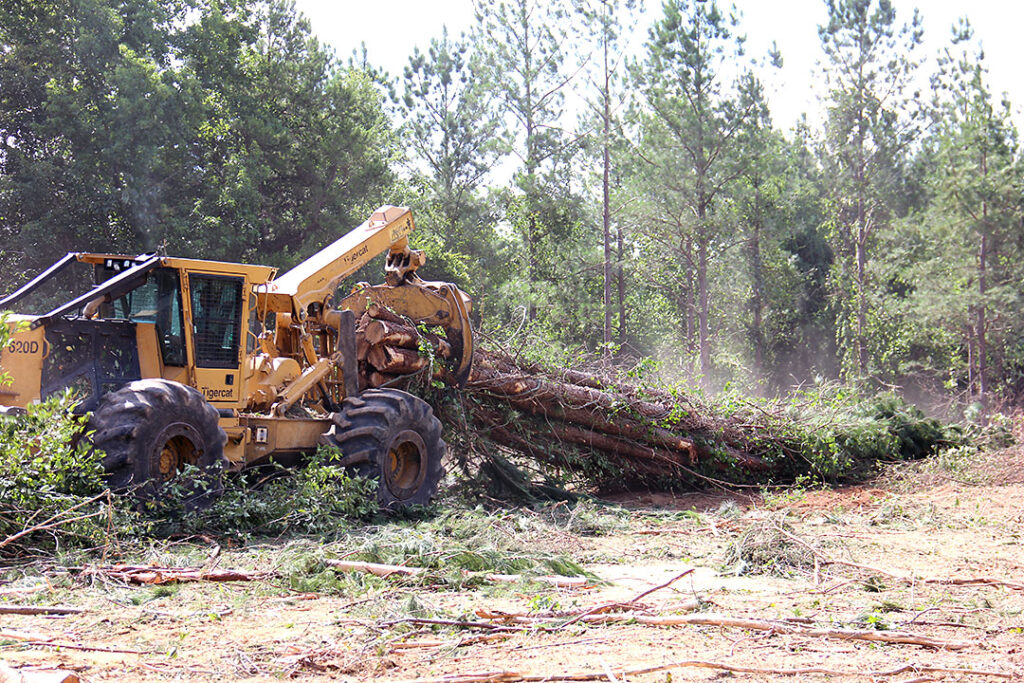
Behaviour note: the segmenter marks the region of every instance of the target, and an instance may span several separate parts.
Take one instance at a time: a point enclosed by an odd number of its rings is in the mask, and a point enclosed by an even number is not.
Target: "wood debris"
[[[324,561],[326,565],[345,573],[356,572],[368,573],[385,578],[393,576],[418,576],[430,571],[426,568],[353,561],[328,559]],[[486,573],[482,575],[483,580],[490,583],[514,583],[525,580],[546,583],[556,587],[575,588],[587,586],[592,582],[589,578],[581,576],[577,577],[555,576],[551,575],[541,576],[529,576]],[[472,572],[463,572],[468,576],[473,576]]]
[[[107,566],[83,567],[81,576],[101,576],[133,584],[156,585],[176,583],[208,581],[213,582],[251,581],[268,578],[270,574],[263,572],[246,572],[237,570],[209,569],[190,567],[179,568],[154,566],[113,565]]]
[[[490,671],[445,675],[437,677],[394,680],[390,683],[521,683],[551,681],[622,681],[628,677],[686,668],[697,668],[749,674],[791,676],[819,675],[876,678],[897,676],[908,673],[925,674],[937,674],[948,673],[963,676],[976,676],[1012,679],[1013,675],[998,671],[934,666],[919,664],[908,664],[893,669],[876,671],[832,669],[824,667],[776,668],[750,666],[703,660],[681,660],[654,666],[613,670],[606,668],[599,671],[585,671],[535,675],[512,671]]]
[[[13,615],[63,615],[80,614],[86,610],[77,608],[62,606],[11,605],[0,605],[0,615],[8,614]]]

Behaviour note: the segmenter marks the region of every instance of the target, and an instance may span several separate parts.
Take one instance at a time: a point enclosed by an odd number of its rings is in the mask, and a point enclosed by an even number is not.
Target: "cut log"
[[[385,374],[375,371],[370,371],[368,381],[368,386],[375,388],[386,386],[394,386],[402,380],[408,380],[408,377],[400,375]],[[396,387],[401,389],[401,386]]]
[[[428,359],[420,356],[416,351],[383,345],[377,345],[370,348],[367,359],[371,366],[381,373],[397,375],[414,373],[426,367],[429,361]]]
[[[399,324],[407,324],[406,320],[394,313],[388,307],[376,302],[370,302],[367,308],[367,315],[371,318]]]
[[[640,445],[623,439],[568,425],[557,425],[552,425],[552,432],[560,439],[573,443],[589,446],[607,452],[620,454],[634,459],[656,461],[662,463],[668,469],[675,465],[692,465],[696,460],[696,451],[691,441],[688,449],[677,448],[686,457],[686,462],[679,462],[678,455],[672,454],[646,446]]]
[[[502,390],[503,398],[512,406],[531,414],[584,426],[606,434],[619,436],[689,454],[693,451],[693,442],[666,429],[621,415],[611,415],[593,407],[572,407],[554,398],[533,393],[527,387],[520,393],[513,393],[510,384]],[[487,381],[490,388],[503,384],[502,378],[495,377]],[[512,384],[519,380],[510,380]]]
[[[420,335],[414,327],[404,324],[381,320],[373,320],[366,326],[365,337],[368,343],[372,346],[383,344],[408,349],[418,349]]]
[[[675,406],[641,400],[623,401],[621,397],[593,388],[522,375],[516,376],[501,372],[486,363],[481,363],[475,366],[475,370],[470,380],[475,387],[497,394],[511,397],[529,394],[541,400],[563,402],[570,406],[600,409],[610,414],[633,414],[651,420],[665,420],[671,418]]]

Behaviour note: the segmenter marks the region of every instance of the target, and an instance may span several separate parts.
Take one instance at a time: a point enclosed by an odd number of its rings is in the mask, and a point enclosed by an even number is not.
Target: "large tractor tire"
[[[342,462],[353,467],[358,474],[378,479],[378,502],[382,509],[393,511],[411,506],[428,504],[437,492],[443,473],[442,461],[447,447],[441,437],[441,425],[428,404],[416,396],[394,389],[370,389],[355,397],[345,398],[340,411],[331,414],[333,425],[320,439],[321,443],[338,448],[342,453]]]
[[[158,379],[148,379],[133,382],[102,397],[89,422],[93,446],[105,452],[102,462],[112,489],[131,491],[142,500],[158,500],[165,485],[189,465],[197,467],[201,474],[189,482],[183,482],[185,508],[191,510],[206,508],[223,494],[224,448],[227,434],[218,426],[219,414],[196,389],[173,381]]]

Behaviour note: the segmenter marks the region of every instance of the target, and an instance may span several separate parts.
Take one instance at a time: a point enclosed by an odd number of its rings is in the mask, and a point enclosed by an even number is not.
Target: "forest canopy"
[[[1024,388],[1024,321],[1019,313],[1024,237],[1024,169],[1009,101],[989,87],[984,55],[966,20],[957,24],[924,93],[911,88],[922,68],[920,16],[900,16],[888,0],[826,0],[827,20],[817,31],[826,93],[813,120],[782,132],[775,126],[760,76],[780,55],[747,55],[732,7],[712,0],[667,0],[652,25],[637,30],[638,10],[633,0],[476,0],[474,29],[467,35],[440,34],[412,53],[402,74],[391,77],[357,54],[345,59],[318,42],[292,3],[267,0],[13,0],[0,5],[0,292],[11,290],[69,250],[139,253],[161,249],[175,255],[289,266],[350,229],[382,203],[410,205],[418,221],[415,246],[427,251],[429,277],[454,281],[474,297],[478,326],[501,342],[542,341],[552,358],[589,351],[630,364],[653,358],[664,375],[716,388],[733,382],[767,394],[801,383],[838,378],[872,386],[897,385],[914,400],[953,398],[961,407],[993,397],[1015,400]]]

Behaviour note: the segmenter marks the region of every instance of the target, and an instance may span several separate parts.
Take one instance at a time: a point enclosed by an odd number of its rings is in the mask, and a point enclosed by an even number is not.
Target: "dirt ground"
[[[338,579],[317,562],[325,553],[344,559],[348,539],[322,545],[309,540],[251,544],[234,550],[205,543],[154,546],[137,559],[165,565],[231,568],[268,574],[258,581],[137,586],[59,566],[24,565],[0,573],[0,605],[74,606],[82,612],[63,616],[0,615],[0,659],[14,666],[72,669],[85,681],[441,680],[445,681],[552,680],[668,681],[679,680],[822,680],[953,681],[1024,680],[1024,452],[1019,447],[971,460],[936,460],[891,470],[868,485],[828,490],[791,489],[769,493],[620,497],[620,507],[479,513],[485,525],[459,538],[483,558],[493,536],[496,553],[548,553],[571,559],[591,574],[584,586],[558,587],[529,578],[507,583],[345,575]],[[389,544],[426,543],[416,524],[386,531]],[[434,524],[430,532],[459,534],[452,521]],[[691,619],[690,623],[649,623],[652,617]],[[520,615],[517,620],[494,618],[497,612]],[[621,615],[615,623],[596,623],[607,615]]]

